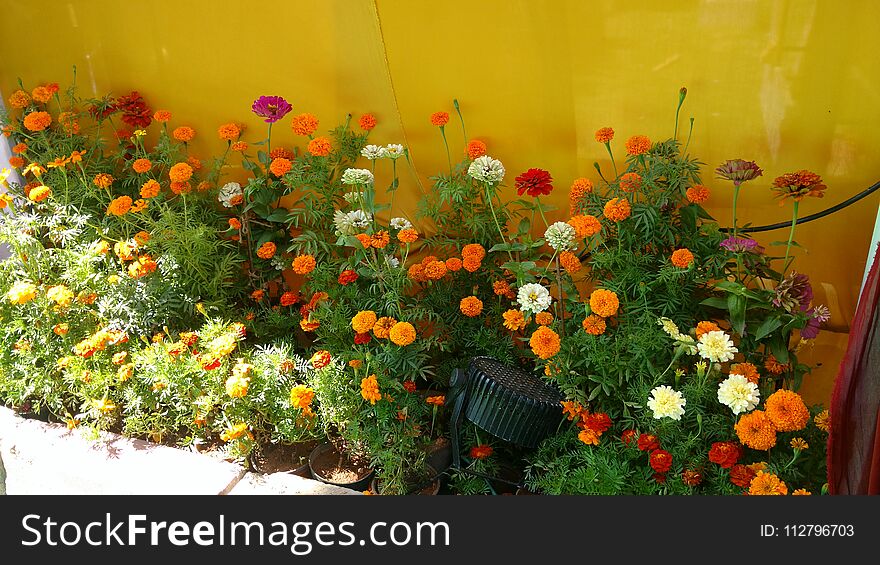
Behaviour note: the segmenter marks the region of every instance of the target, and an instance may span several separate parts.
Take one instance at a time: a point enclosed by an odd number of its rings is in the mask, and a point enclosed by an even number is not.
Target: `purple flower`
[[[807,275],[797,273],[793,270],[775,289],[775,297],[772,302],[774,306],[783,308],[788,312],[793,314],[798,311],[806,311],[810,306],[813,296],[812,288]]]
[[[801,330],[800,334],[803,339],[814,339],[818,336],[821,325],[830,319],[830,311],[825,305],[820,305],[809,309],[805,312],[811,316],[808,320],[806,326]]]
[[[763,171],[754,161],[747,161],[740,159],[735,159],[726,161],[716,168],[716,173],[722,178],[733,182],[737,186],[746,181],[752,180],[762,175]]]
[[[274,123],[281,119],[292,110],[292,106],[282,97],[278,96],[261,96],[252,104],[252,111],[257,115],[263,118],[266,123]]]
[[[742,253],[751,253],[760,254],[764,251],[763,247],[759,245],[757,241],[749,238],[740,238],[731,236],[720,243],[720,247],[721,247],[731,252]]]

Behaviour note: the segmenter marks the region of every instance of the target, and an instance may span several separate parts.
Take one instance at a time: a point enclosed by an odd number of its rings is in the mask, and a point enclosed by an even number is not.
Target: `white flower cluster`
[[[240,183],[234,182],[227,183],[219,189],[218,200],[222,203],[224,207],[230,208],[234,205],[230,202],[235,198],[244,195]]]
[[[677,341],[677,345],[683,348],[684,352],[690,355],[695,355],[699,352],[694,338],[686,334],[682,334],[676,324],[671,319],[664,317],[658,318],[658,323],[667,334],[675,340]]]
[[[734,356],[738,351],[729,336],[725,332],[718,330],[705,333],[701,336],[697,344],[697,348],[701,357],[707,359],[712,362],[723,363],[732,360]]]
[[[380,157],[384,158],[388,158],[394,160],[404,155],[405,150],[403,145],[399,144],[388,144],[380,149]]]
[[[745,376],[737,374],[730,374],[726,380],[719,384],[717,395],[719,402],[731,408],[734,414],[739,414],[753,410],[759,402],[760,398],[760,393],[757,385],[749,381]]]
[[[343,195],[344,200],[350,204],[357,203],[360,199],[361,195],[361,191],[351,191],[353,192],[348,192]]]
[[[283,258],[276,254],[276,255],[271,258],[270,262],[273,268],[279,271],[282,271],[290,266]]]
[[[668,417],[674,420],[680,420],[685,411],[686,400],[682,396],[681,392],[677,391],[666,385],[662,385],[652,389],[647,405],[652,410],[654,419],[660,419],[664,417]]]
[[[410,221],[404,218],[400,217],[395,217],[390,220],[390,227],[396,230],[400,230],[411,229],[412,225]]]
[[[546,310],[550,306],[552,299],[548,290],[540,284],[534,283],[527,283],[520,287],[517,294],[517,300],[522,311],[527,314],[532,313],[536,314]]]
[[[348,185],[372,185],[374,180],[372,172],[366,169],[347,168],[343,173],[341,180],[342,183]]]
[[[354,235],[363,231],[370,225],[372,220],[370,216],[359,209],[349,212],[336,211],[334,215],[334,222],[336,235],[340,235],[345,236]]]
[[[505,170],[503,165],[499,160],[491,158],[490,156],[485,155],[478,158],[471,163],[468,169],[468,175],[478,181],[489,183],[497,183],[502,181],[505,174]]]
[[[374,160],[378,159],[382,156],[381,153],[382,148],[378,145],[370,144],[363,147],[361,151],[361,155],[365,158],[370,160]]]
[[[574,227],[565,222],[556,222],[549,226],[545,232],[544,236],[549,246],[558,252],[570,250],[575,247],[575,243],[576,231]]]

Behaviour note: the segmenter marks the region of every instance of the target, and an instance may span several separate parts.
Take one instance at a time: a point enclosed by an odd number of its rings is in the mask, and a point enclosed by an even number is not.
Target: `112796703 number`
[[[778,536],[787,537],[851,537],[855,535],[854,526],[850,524],[787,524],[783,526],[776,526],[768,524],[761,525],[761,537],[774,537]]]

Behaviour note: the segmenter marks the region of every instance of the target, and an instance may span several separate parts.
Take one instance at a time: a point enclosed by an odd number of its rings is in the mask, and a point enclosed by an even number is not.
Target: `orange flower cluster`
[[[745,445],[757,450],[768,450],[776,444],[776,429],[772,422],[762,410],[755,410],[751,412],[743,415],[735,425],[735,430],[741,442]]]
[[[709,321],[702,321],[697,324],[695,331],[698,341],[703,335],[712,331],[720,331],[719,326],[713,322]]]
[[[23,124],[26,129],[35,132],[41,131],[49,127],[52,121],[51,115],[49,113],[42,111],[36,111],[28,114],[24,117]]]
[[[419,235],[417,231],[413,229],[405,229],[400,231],[397,235],[397,239],[402,243],[408,244],[414,242],[418,239]]]
[[[286,291],[280,296],[279,302],[281,306],[286,307],[296,304],[299,300],[298,294],[294,292],[290,291]]]
[[[614,134],[614,130],[610,127],[603,127],[595,132],[595,138],[598,143],[606,144],[613,140]]]
[[[276,251],[276,244],[270,241],[267,241],[261,245],[257,251],[257,256],[262,259],[266,260],[270,259],[275,255]]]
[[[316,261],[313,255],[307,254],[299,255],[292,261],[292,269],[296,274],[305,275],[310,273],[316,268]]]
[[[469,159],[474,160],[478,158],[487,154],[487,148],[486,144],[482,141],[478,140],[471,140],[467,146],[467,152]]]
[[[292,169],[292,165],[290,160],[283,157],[279,157],[272,160],[269,168],[272,173],[277,177],[281,177]]]
[[[784,495],[788,494],[787,486],[781,481],[777,475],[771,473],[767,473],[763,471],[758,471],[756,475],[751,481],[749,487],[749,495]]]
[[[172,115],[169,111],[165,110],[159,110],[154,113],[153,118],[156,122],[162,123],[166,123],[171,120]]]
[[[434,256],[426,256],[420,263],[416,263],[410,266],[408,270],[408,277],[415,282],[422,282],[438,280],[444,277],[447,273],[451,269],[447,267],[447,262],[438,259]]]
[[[585,195],[593,192],[593,184],[588,178],[579,178],[574,180],[570,188],[569,196],[570,210],[570,215],[577,215],[580,211],[580,204]]]
[[[272,149],[269,154],[270,159],[284,158],[289,160],[293,160],[295,158],[295,154],[283,146]]]
[[[593,335],[601,335],[605,333],[607,327],[605,319],[595,314],[590,314],[582,321],[582,326],[586,333]]]
[[[330,140],[326,137],[321,136],[313,139],[307,144],[307,149],[310,154],[314,156],[326,157],[330,154],[332,147]]]
[[[307,113],[302,113],[291,118],[291,129],[295,134],[303,136],[310,136],[316,131],[319,124],[318,119],[313,114]]]
[[[580,259],[573,253],[569,251],[563,251],[559,256],[559,260],[561,265],[568,274],[572,275],[580,271],[582,267]]]
[[[431,115],[430,120],[432,125],[442,127],[446,125],[449,121],[449,113],[441,111],[439,112],[435,112]]]
[[[120,216],[125,215],[131,209],[132,203],[132,198],[126,195],[123,195],[112,200],[109,205],[106,213],[111,215]]]
[[[11,107],[17,109],[22,109],[28,106],[31,102],[31,98],[29,94],[23,90],[19,89],[12,93],[8,100]]]
[[[221,140],[225,140],[230,142],[237,139],[241,134],[241,128],[235,123],[229,123],[221,125],[218,129],[218,135]]]
[[[630,172],[622,175],[619,180],[619,185],[620,189],[626,192],[634,192],[641,188],[642,184],[642,177],[638,173]]]
[[[514,299],[516,295],[510,285],[507,281],[502,279],[493,282],[493,291],[495,295],[500,296],[504,296],[510,299]]]
[[[109,188],[115,180],[114,177],[109,174],[105,173],[99,173],[94,177],[93,182],[94,185],[100,188],[105,189]]]
[[[373,129],[377,124],[377,120],[372,114],[368,113],[363,115],[359,119],[359,125],[361,129],[365,131],[369,131]]]
[[[693,203],[699,204],[707,201],[710,196],[710,192],[707,187],[698,184],[687,189],[686,194],[687,200]]]
[[[140,158],[135,160],[132,164],[132,168],[135,172],[140,174],[148,172],[152,168],[152,164],[149,159],[144,158]]]
[[[460,310],[465,316],[472,317],[477,317],[482,313],[483,303],[480,299],[475,296],[468,296],[460,300]]]
[[[641,135],[634,135],[625,141],[625,148],[628,155],[635,156],[641,155],[646,153],[650,150],[651,142],[647,136]]]
[[[232,143],[231,148],[233,151],[242,152],[246,151],[249,147],[247,142],[241,141],[237,141],[237,142]]]
[[[477,460],[482,460],[487,458],[491,456],[494,450],[491,446],[483,444],[475,446],[470,449],[470,458]]]
[[[821,177],[817,174],[807,170],[800,170],[792,173],[787,173],[773,180],[773,190],[777,193],[777,197],[780,198],[780,206],[783,205],[786,198],[790,198],[799,203],[804,197],[823,197],[827,187],[822,181]]]
[[[536,314],[535,317],[535,321],[538,325],[543,326],[548,326],[553,323],[553,315],[549,312],[544,311]]]
[[[744,376],[750,383],[759,384],[760,376],[754,364],[745,362],[731,365],[729,372],[731,374],[738,374]]]
[[[434,396],[426,397],[426,403],[435,406],[440,407],[445,404],[445,395],[438,395]]]
[[[141,278],[155,271],[157,267],[156,261],[149,255],[143,255],[138,258],[128,266],[128,273],[131,278]]]
[[[604,216],[610,220],[616,222],[622,221],[628,218],[631,214],[631,207],[629,201],[624,198],[611,198],[605,205],[603,209]]]
[[[181,126],[173,130],[172,134],[173,138],[184,143],[188,143],[190,141],[195,137],[195,130],[188,126]]]
[[[193,169],[189,163],[182,163],[177,163],[170,168],[169,175],[172,182],[186,182],[193,176]]]
[[[361,382],[361,395],[365,401],[369,401],[371,405],[375,405],[382,397],[381,393],[380,393],[376,375],[374,374],[367,377],[363,378]]]
[[[686,248],[682,248],[674,251],[672,254],[670,259],[672,264],[676,267],[684,269],[689,267],[694,261],[694,255]]]
[[[615,292],[603,289],[596,289],[591,294],[589,300],[591,311],[601,317],[606,318],[616,315],[619,308],[619,299]]]
[[[781,389],[773,393],[766,399],[765,406],[766,415],[778,431],[787,432],[803,430],[811,417],[802,397],[797,393],[789,390]]]
[[[556,355],[560,351],[561,341],[558,334],[547,326],[540,326],[531,336],[529,342],[530,347],[534,354],[540,358],[546,360]]]
[[[566,222],[575,229],[576,235],[577,237],[582,238],[590,237],[600,232],[602,227],[600,222],[595,216],[589,215],[574,215]]]
[[[520,310],[511,309],[504,312],[502,316],[504,320],[503,324],[505,328],[511,331],[516,331],[524,329],[527,323],[523,314]]]
[[[770,354],[765,361],[764,366],[770,373],[775,375],[779,375],[789,370],[789,364],[785,364],[779,363],[774,355]]]
[[[390,336],[390,331],[397,322],[393,317],[379,317],[372,328],[373,333],[377,339],[388,339]]]
[[[414,326],[407,322],[397,322],[391,329],[389,333],[389,337],[392,342],[399,346],[406,346],[414,342],[416,338],[416,332]]]
[[[351,323],[352,327],[356,333],[364,333],[368,332],[373,328],[377,321],[376,312],[367,310],[369,311],[360,311],[353,317]]]
[[[588,445],[598,445],[599,440],[603,433],[611,427],[612,421],[607,413],[591,413],[583,408],[579,415],[579,420],[576,425],[581,429],[578,435],[578,439],[582,442]]]

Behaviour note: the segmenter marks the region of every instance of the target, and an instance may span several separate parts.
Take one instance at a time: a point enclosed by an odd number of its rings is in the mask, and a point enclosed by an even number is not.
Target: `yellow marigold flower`
[[[694,262],[694,255],[686,248],[682,248],[674,251],[671,256],[671,261],[673,265],[679,268],[687,268]]]
[[[132,206],[132,198],[126,195],[123,195],[112,200],[109,205],[106,213],[111,215],[120,216],[124,215],[129,212]]]
[[[599,445],[599,436],[594,430],[590,428],[585,427],[581,429],[578,435],[578,439],[582,442],[587,445]]]
[[[382,398],[379,388],[376,375],[374,374],[362,379],[361,384],[361,395],[365,401],[369,401],[373,405]]]
[[[36,187],[32,188],[28,194],[29,199],[34,202],[40,202],[44,200],[49,197],[52,193],[51,188],[41,185]]]
[[[57,335],[62,336],[66,335],[69,331],[69,323],[60,323],[53,326],[53,332]]]
[[[250,377],[245,374],[234,374],[228,378],[225,383],[225,389],[228,395],[232,398],[241,398],[247,395],[250,381]]]
[[[771,421],[766,415],[764,411],[758,410],[754,410],[753,412],[742,415],[735,426],[735,430],[741,442],[745,445],[754,449],[763,451],[768,450],[776,444],[776,429]]]
[[[128,241],[121,241],[115,243],[113,248],[115,253],[120,260],[127,261],[133,260],[135,257],[136,245]]]
[[[419,235],[417,231],[413,229],[404,229],[399,232],[397,236],[398,240],[402,243],[408,244],[414,242],[418,239]]]
[[[310,406],[313,400],[315,393],[313,389],[301,384],[300,384],[293,387],[289,395],[291,406],[305,412],[310,410]]]
[[[483,302],[475,296],[469,296],[461,299],[459,308],[462,314],[469,317],[476,317],[481,314],[483,307]]]
[[[605,205],[603,209],[604,216],[610,220],[616,222],[622,221],[628,218],[631,214],[631,207],[629,201],[624,198],[611,198]]]
[[[231,333],[226,333],[215,338],[208,344],[207,349],[218,356],[229,356],[237,345],[237,339],[235,334]]]
[[[582,266],[580,259],[573,253],[569,251],[563,251],[559,256],[559,260],[561,265],[568,274],[574,274],[581,270]]]
[[[809,448],[809,444],[801,437],[796,437],[798,438],[793,438],[790,442],[791,448],[799,450],[805,450]]]
[[[810,491],[803,488],[799,488],[792,492],[792,495],[805,496],[813,495]]]
[[[298,256],[293,260],[292,269],[295,273],[302,275],[306,275],[312,272],[316,266],[316,261],[313,255],[307,254]]]
[[[416,338],[416,332],[414,326],[407,322],[397,322],[391,329],[389,333],[389,337],[392,342],[399,346],[406,346],[414,342]]]
[[[595,314],[591,314],[586,317],[582,323],[582,326],[586,333],[593,335],[601,335],[605,333],[606,329],[606,322],[603,318]]]
[[[112,357],[111,360],[113,364],[120,365],[124,363],[127,358],[128,353],[124,351],[115,353]]]
[[[615,292],[603,289],[597,289],[592,292],[589,299],[589,302],[592,312],[606,319],[617,314],[619,307],[619,300]]]
[[[376,338],[382,339],[386,339],[390,337],[390,330],[398,321],[391,317],[382,317],[377,320],[372,329],[373,332]]]
[[[542,326],[549,326],[553,321],[553,315],[549,312],[543,311],[545,312],[540,312],[535,315],[535,322]]]
[[[95,399],[91,400],[91,404],[94,409],[100,412],[104,413],[108,413],[113,411],[116,407],[114,403],[106,398],[103,398],[99,400]]]
[[[756,475],[752,480],[750,484],[749,491],[749,495],[784,495],[788,494],[788,490],[785,484],[775,474],[758,471]]]
[[[63,308],[69,307],[74,298],[74,294],[66,285],[57,285],[49,288],[46,294],[47,298],[52,302]]]
[[[245,435],[248,430],[248,423],[238,423],[228,428],[222,432],[220,438],[225,442],[232,441],[240,438]]]
[[[634,135],[625,142],[625,148],[628,155],[635,156],[645,154],[650,150],[651,142],[647,136],[641,135]]]
[[[555,331],[545,326],[541,326],[532,335],[529,342],[530,347],[535,355],[542,359],[548,359],[559,353],[561,343],[558,335]]]
[[[130,379],[133,375],[134,363],[128,363],[119,367],[117,373],[117,377],[120,382],[124,382]]]
[[[351,323],[352,327],[356,333],[364,333],[369,332],[373,328],[377,321],[377,317],[375,311],[359,311],[352,319]]]
[[[298,115],[293,116],[291,120],[291,130],[298,135],[305,136],[310,136],[316,131],[319,124],[318,119],[313,114],[307,113],[303,113]]]
[[[257,251],[257,256],[262,259],[266,260],[271,259],[275,254],[276,250],[276,246],[272,241],[268,241],[263,243]]]
[[[139,257],[132,263],[128,267],[128,273],[131,278],[140,278],[155,271],[157,267],[157,264],[150,255],[144,255]]]
[[[14,304],[24,304],[36,298],[37,288],[34,284],[26,282],[16,282],[9,290],[6,295],[8,301]]]
[[[810,419],[809,411],[800,395],[792,391],[780,389],[769,396],[765,402],[765,413],[778,431],[786,432],[803,430]]]
[[[511,331],[517,331],[525,328],[526,324],[526,321],[523,314],[520,310],[511,309],[506,311],[502,314],[504,321],[503,323],[504,327]]]
[[[113,176],[109,174],[105,173],[99,173],[94,177],[93,182],[94,185],[100,188],[105,189],[109,188],[115,180]]]
[[[829,411],[826,409],[818,413],[814,418],[814,423],[816,427],[823,431],[828,432],[830,429],[830,424],[831,420]]]

